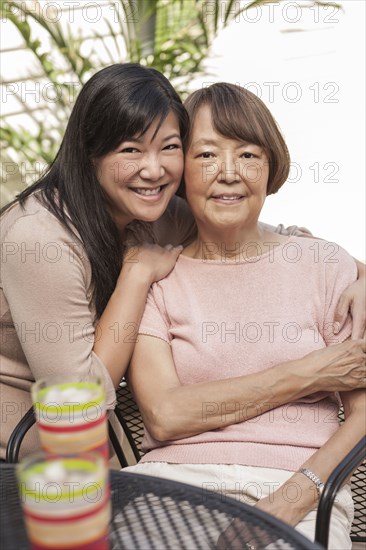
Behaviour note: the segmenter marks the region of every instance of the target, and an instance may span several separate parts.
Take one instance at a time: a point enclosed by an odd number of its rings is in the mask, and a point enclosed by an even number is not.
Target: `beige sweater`
[[[2,216],[0,230],[2,247],[1,262],[0,297],[1,304],[0,327],[1,354],[0,361],[1,431],[0,435],[1,457],[5,456],[6,443],[13,429],[31,405],[30,386],[34,380],[58,374],[77,373],[102,375],[106,388],[108,408],[113,409],[116,402],[115,390],[107,370],[102,362],[93,352],[95,311],[91,298],[91,267],[81,241],[73,235],[35,198],[31,197],[26,203],[24,211],[16,204]],[[194,225],[187,206],[183,200],[175,196],[163,217],[153,227],[153,234],[149,234],[140,227],[132,226],[127,234],[128,243],[157,240],[160,244],[171,244],[187,243],[194,232]],[[37,430],[31,429],[22,446],[22,456],[38,447]]]

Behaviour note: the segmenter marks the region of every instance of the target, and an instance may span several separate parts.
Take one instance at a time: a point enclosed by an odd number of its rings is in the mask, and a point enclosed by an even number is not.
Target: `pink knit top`
[[[342,291],[356,279],[357,271],[354,260],[342,249],[333,243],[309,238],[290,237],[284,244],[275,246],[269,244],[253,257],[248,257],[245,252],[231,260],[226,259],[224,251],[220,260],[197,260],[181,255],[174,270],[164,279],[154,284],[150,292],[139,332],[163,339],[170,344],[178,376],[182,384],[192,384],[259,372],[282,362],[300,358],[314,350],[342,341],[350,335],[351,323],[349,318],[337,336],[333,334],[335,309]],[[238,464],[296,470],[320,447],[327,441],[338,428],[339,397],[334,394],[317,393],[292,403],[277,407],[252,419],[183,439],[162,444],[154,440],[149,433],[145,433],[144,445],[147,452],[142,461],[181,463],[215,463]],[[220,406],[223,417],[227,406],[240,412],[253,405],[246,403],[214,403],[202,402],[202,420]]]

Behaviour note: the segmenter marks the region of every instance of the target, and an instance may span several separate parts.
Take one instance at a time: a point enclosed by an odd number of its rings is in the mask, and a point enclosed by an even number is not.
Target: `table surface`
[[[148,476],[124,472],[111,471],[112,504],[113,510],[110,534],[111,550],[159,550],[170,549],[192,550],[248,548],[246,541],[258,550],[291,550],[319,550],[323,548],[305,538],[295,530],[256,508],[193,486]],[[14,465],[0,464],[0,519],[0,547],[9,550],[29,550],[29,545],[23,520],[15,475]]]

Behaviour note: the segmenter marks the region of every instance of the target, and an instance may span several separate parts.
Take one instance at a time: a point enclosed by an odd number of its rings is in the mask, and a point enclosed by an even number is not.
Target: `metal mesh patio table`
[[[263,550],[321,550],[320,546],[305,538],[292,528],[256,508],[227,497],[223,497],[210,491],[184,484],[159,478],[120,471],[111,471],[112,506],[113,510],[110,532],[110,542],[111,550],[166,550],[250,549]],[[30,548],[25,529],[15,475],[14,465],[0,464],[1,514],[0,548],[8,550],[24,550]]]

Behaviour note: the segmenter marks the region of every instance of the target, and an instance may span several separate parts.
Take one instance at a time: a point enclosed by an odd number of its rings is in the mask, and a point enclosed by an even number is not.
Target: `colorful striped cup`
[[[42,448],[48,452],[61,455],[89,451],[100,452],[107,462],[109,457],[108,446],[108,435],[107,416],[105,404],[105,391],[101,379],[91,377],[87,379],[64,377],[55,377],[51,379],[42,379],[32,385],[32,396]]]
[[[28,457],[17,465],[17,474],[23,511],[27,530],[33,550],[68,550],[108,550],[108,528],[111,516],[111,509],[108,470],[105,462],[101,455],[96,453],[86,453],[61,457],[42,453],[37,453]]]

